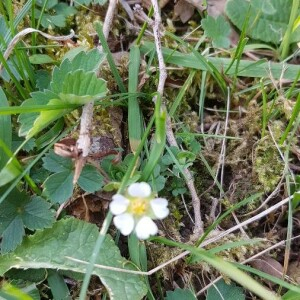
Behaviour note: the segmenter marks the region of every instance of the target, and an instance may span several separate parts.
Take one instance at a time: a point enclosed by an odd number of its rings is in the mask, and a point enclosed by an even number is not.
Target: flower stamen
[[[132,200],[131,201],[129,205],[128,211],[133,214],[138,216],[142,216],[142,215],[146,214],[149,208],[149,201],[146,199],[140,198],[136,198]]]

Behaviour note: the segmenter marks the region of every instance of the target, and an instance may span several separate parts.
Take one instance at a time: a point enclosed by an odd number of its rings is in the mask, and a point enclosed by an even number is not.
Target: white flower
[[[110,204],[110,210],[114,216],[113,222],[123,235],[128,235],[134,230],[139,239],[146,239],[153,235],[157,234],[158,230],[157,226],[153,221],[153,219],[163,219],[169,214],[168,201],[163,198],[154,198],[149,184],[144,182],[139,183],[134,183],[129,186],[125,195],[115,194],[112,198],[113,201]]]

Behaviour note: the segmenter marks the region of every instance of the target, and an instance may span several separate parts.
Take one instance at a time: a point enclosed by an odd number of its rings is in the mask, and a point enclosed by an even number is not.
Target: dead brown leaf
[[[174,18],[175,20],[178,16],[183,24],[184,23],[185,23],[190,20],[190,19],[193,15],[194,11],[194,6],[184,0],[180,0],[175,4],[174,9]]]
[[[261,257],[251,261],[250,264],[252,267],[257,269],[272,276],[279,278],[282,278],[283,274],[283,267],[278,261],[273,258],[269,256],[263,256]]]

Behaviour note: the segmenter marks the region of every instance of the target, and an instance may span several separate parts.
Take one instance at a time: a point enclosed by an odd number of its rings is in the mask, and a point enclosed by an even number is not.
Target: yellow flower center
[[[129,212],[133,214],[134,215],[139,215],[139,216],[143,215],[147,212],[149,207],[149,203],[148,199],[140,198],[136,198],[132,200],[131,201],[129,205],[129,209],[128,207]]]

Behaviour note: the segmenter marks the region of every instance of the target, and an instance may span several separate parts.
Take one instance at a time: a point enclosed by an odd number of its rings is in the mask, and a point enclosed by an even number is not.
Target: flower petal
[[[156,218],[160,219],[164,219],[169,213],[169,209],[167,208],[168,204],[168,201],[164,198],[157,198],[150,201],[150,203],[151,207],[153,212],[156,217]]]
[[[115,194],[112,198],[113,200],[110,204],[109,206],[112,213],[112,214],[117,215],[121,214],[125,212],[130,202],[128,199],[123,196],[119,194]]]
[[[121,214],[115,217],[114,217],[113,221],[115,225],[120,231],[122,234],[126,236],[130,234],[132,231],[134,227],[134,220],[131,214],[127,213],[123,213],[125,214]]]
[[[131,184],[128,188],[128,194],[133,197],[140,197],[145,198],[150,196],[151,194],[151,188],[149,184],[145,182],[141,182],[139,183],[135,183]]]
[[[153,222],[151,218],[147,216],[143,217],[142,217],[138,222],[135,229],[136,234],[139,239],[147,239],[151,236],[149,235],[153,235],[157,234],[158,230],[157,225]]]

